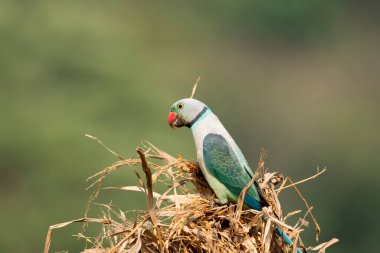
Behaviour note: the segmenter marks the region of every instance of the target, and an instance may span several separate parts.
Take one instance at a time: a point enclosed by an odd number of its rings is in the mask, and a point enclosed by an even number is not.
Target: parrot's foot
[[[214,199],[214,203],[218,205],[222,205],[226,203],[222,203],[219,199],[215,198],[217,199]]]

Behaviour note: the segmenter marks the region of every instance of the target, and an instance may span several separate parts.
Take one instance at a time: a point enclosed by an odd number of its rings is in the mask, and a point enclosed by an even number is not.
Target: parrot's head
[[[169,124],[172,128],[177,127],[182,127],[184,126],[191,127],[192,125],[197,119],[202,114],[207,110],[207,106],[203,103],[195,99],[190,98],[186,98],[178,101],[173,104],[171,108],[170,113],[168,117],[168,122]]]

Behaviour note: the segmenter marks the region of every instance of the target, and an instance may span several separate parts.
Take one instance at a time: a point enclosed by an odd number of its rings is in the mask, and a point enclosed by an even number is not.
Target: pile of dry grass
[[[324,172],[324,170],[310,178],[294,184],[288,177],[285,181],[279,173],[265,173],[264,164],[265,155],[262,153],[255,176],[263,190],[266,198],[271,205],[260,212],[249,209],[244,209],[242,202],[244,191],[237,204],[219,205],[212,191],[204,179],[196,163],[180,158],[175,158],[148,143],[144,147],[136,150],[140,158],[125,159],[106,147],[111,152],[118,158],[117,162],[88,179],[93,181],[90,187],[96,187],[96,190],[90,199],[89,206],[98,196],[102,181],[110,173],[122,167],[126,166],[133,170],[139,180],[140,186],[116,187],[119,189],[129,191],[139,191],[146,196],[147,210],[134,211],[136,219],[127,218],[126,213],[111,205],[103,205],[106,211],[101,214],[102,218],[84,218],[54,225],[49,228],[44,252],[48,253],[54,229],[63,227],[75,222],[94,223],[102,223],[103,227],[96,238],[85,237],[81,232],[78,236],[85,239],[90,248],[83,251],[87,253],[140,252],[254,252],[258,253],[277,252],[295,252],[295,247],[286,246],[281,238],[273,232],[275,227],[279,227],[290,236],[298,247],[305,249],[301,239],[300,234],[307,225],[306,216],[310,216],[315,225],[318,236],[320,230],[309,206],[298,190],[295,185],[313,178]],[[285,223],[287,218],[302,211],[295,211],[283,216],[278,196],[281,191],[290,187],[294,188],[298,193],[306,205],[307,211],[297,224],[291,226]],[[316,247],[308,247],[308,251],[325,252],[326,248],[339,240],[333,239]],[[159,184],[164,184],[167,189],[162,195],[154,191],[154,187]],[[143,169],[145,176],[145,181],[142,176],[138,167]],[[96,137],[88,136],[97,140],[104,146]],[[274,186],[282,181],[280,186]]]

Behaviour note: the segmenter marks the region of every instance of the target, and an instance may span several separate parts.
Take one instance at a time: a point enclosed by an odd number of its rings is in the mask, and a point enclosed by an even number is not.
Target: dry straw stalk
[[[196,163],[180,158],[175,158],[149,143],[144,143],[142,148],[137,149],[139,158],[125,159],[107,147],[99,140],[92,136],[87,136],[96,140],[115,156],[118,161],[88,179],[96,190],[89,200],[88,209],[92,206],[93,201],[98,197],[103,181],[108,174],[122,167],[127,167],[133,170],[139,182],[139,186],[106,187],[128,191],[138,191],[145,195],[147,203],[147,210],[135,211],[135,218],[127,218],[126,214],[132,211],[123,211],[113,205],[102,205],[103,211],[100,218],[87,218],[87,210],[84,218],[50,226],[47,235],[44,252],[49,253],[53,230],[67,226],[75,222],[82,222],[86,224],[94,222],[103,224],[103,228],[99,232],[97,237],[86,237],[82,232],[76,236],[85,239],[88,246],[84,253],[147,252],[234,252],[271,253],[295,252],[295,247],[286,246],[281,238],[273,232],[275,225],[291,236],[297,246],[309,251],[325,252],[326,248],[337,242],[335,238],[318,246],[306,248],[303,244],[300,235],[307,225],[306,216],[310,215],[315,226],[317,236],[320,231],[318,223],[312,214],[311,208],[296,187],[297,183],[303,183],[322,174],[324,170],[305,180],[293,183],[288,177],[285,181],[280,173],[269,173],[265,171],[265,155],[263,151],[255,175],[270,205],[260,212],[250,209],[246,209],[243,202],[245,191],[240,194],[238,204],[219,205],[212,191],[203,177]],[[285,220],[291,216],[301,214],[300,210],[293,211],[283,217],[279,197],[281,191],[290,187],[294,188],[305,204],[307,210],[305,216],[299,219],[298,223],[294,225],[285,224]],[[159,184],[164,185],[167,190],[161,194],[154,191],[154,187]],[[145,181],[140,174],[138,166],[142,168],[145,175]],[[275,187],[280,181],[284,182],[276,189]],[[253,183],[253,179],[246,188]]]

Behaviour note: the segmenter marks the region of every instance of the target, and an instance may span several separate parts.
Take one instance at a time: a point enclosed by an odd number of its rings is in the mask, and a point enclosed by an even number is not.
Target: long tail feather
[[[276,227],[275,230],[276,234],[283,238],[283,239],[287,245],[293,246],[293,242],[280,228]],[[302,253],[302,252],[298,247],[296,250],[297,253]]]

